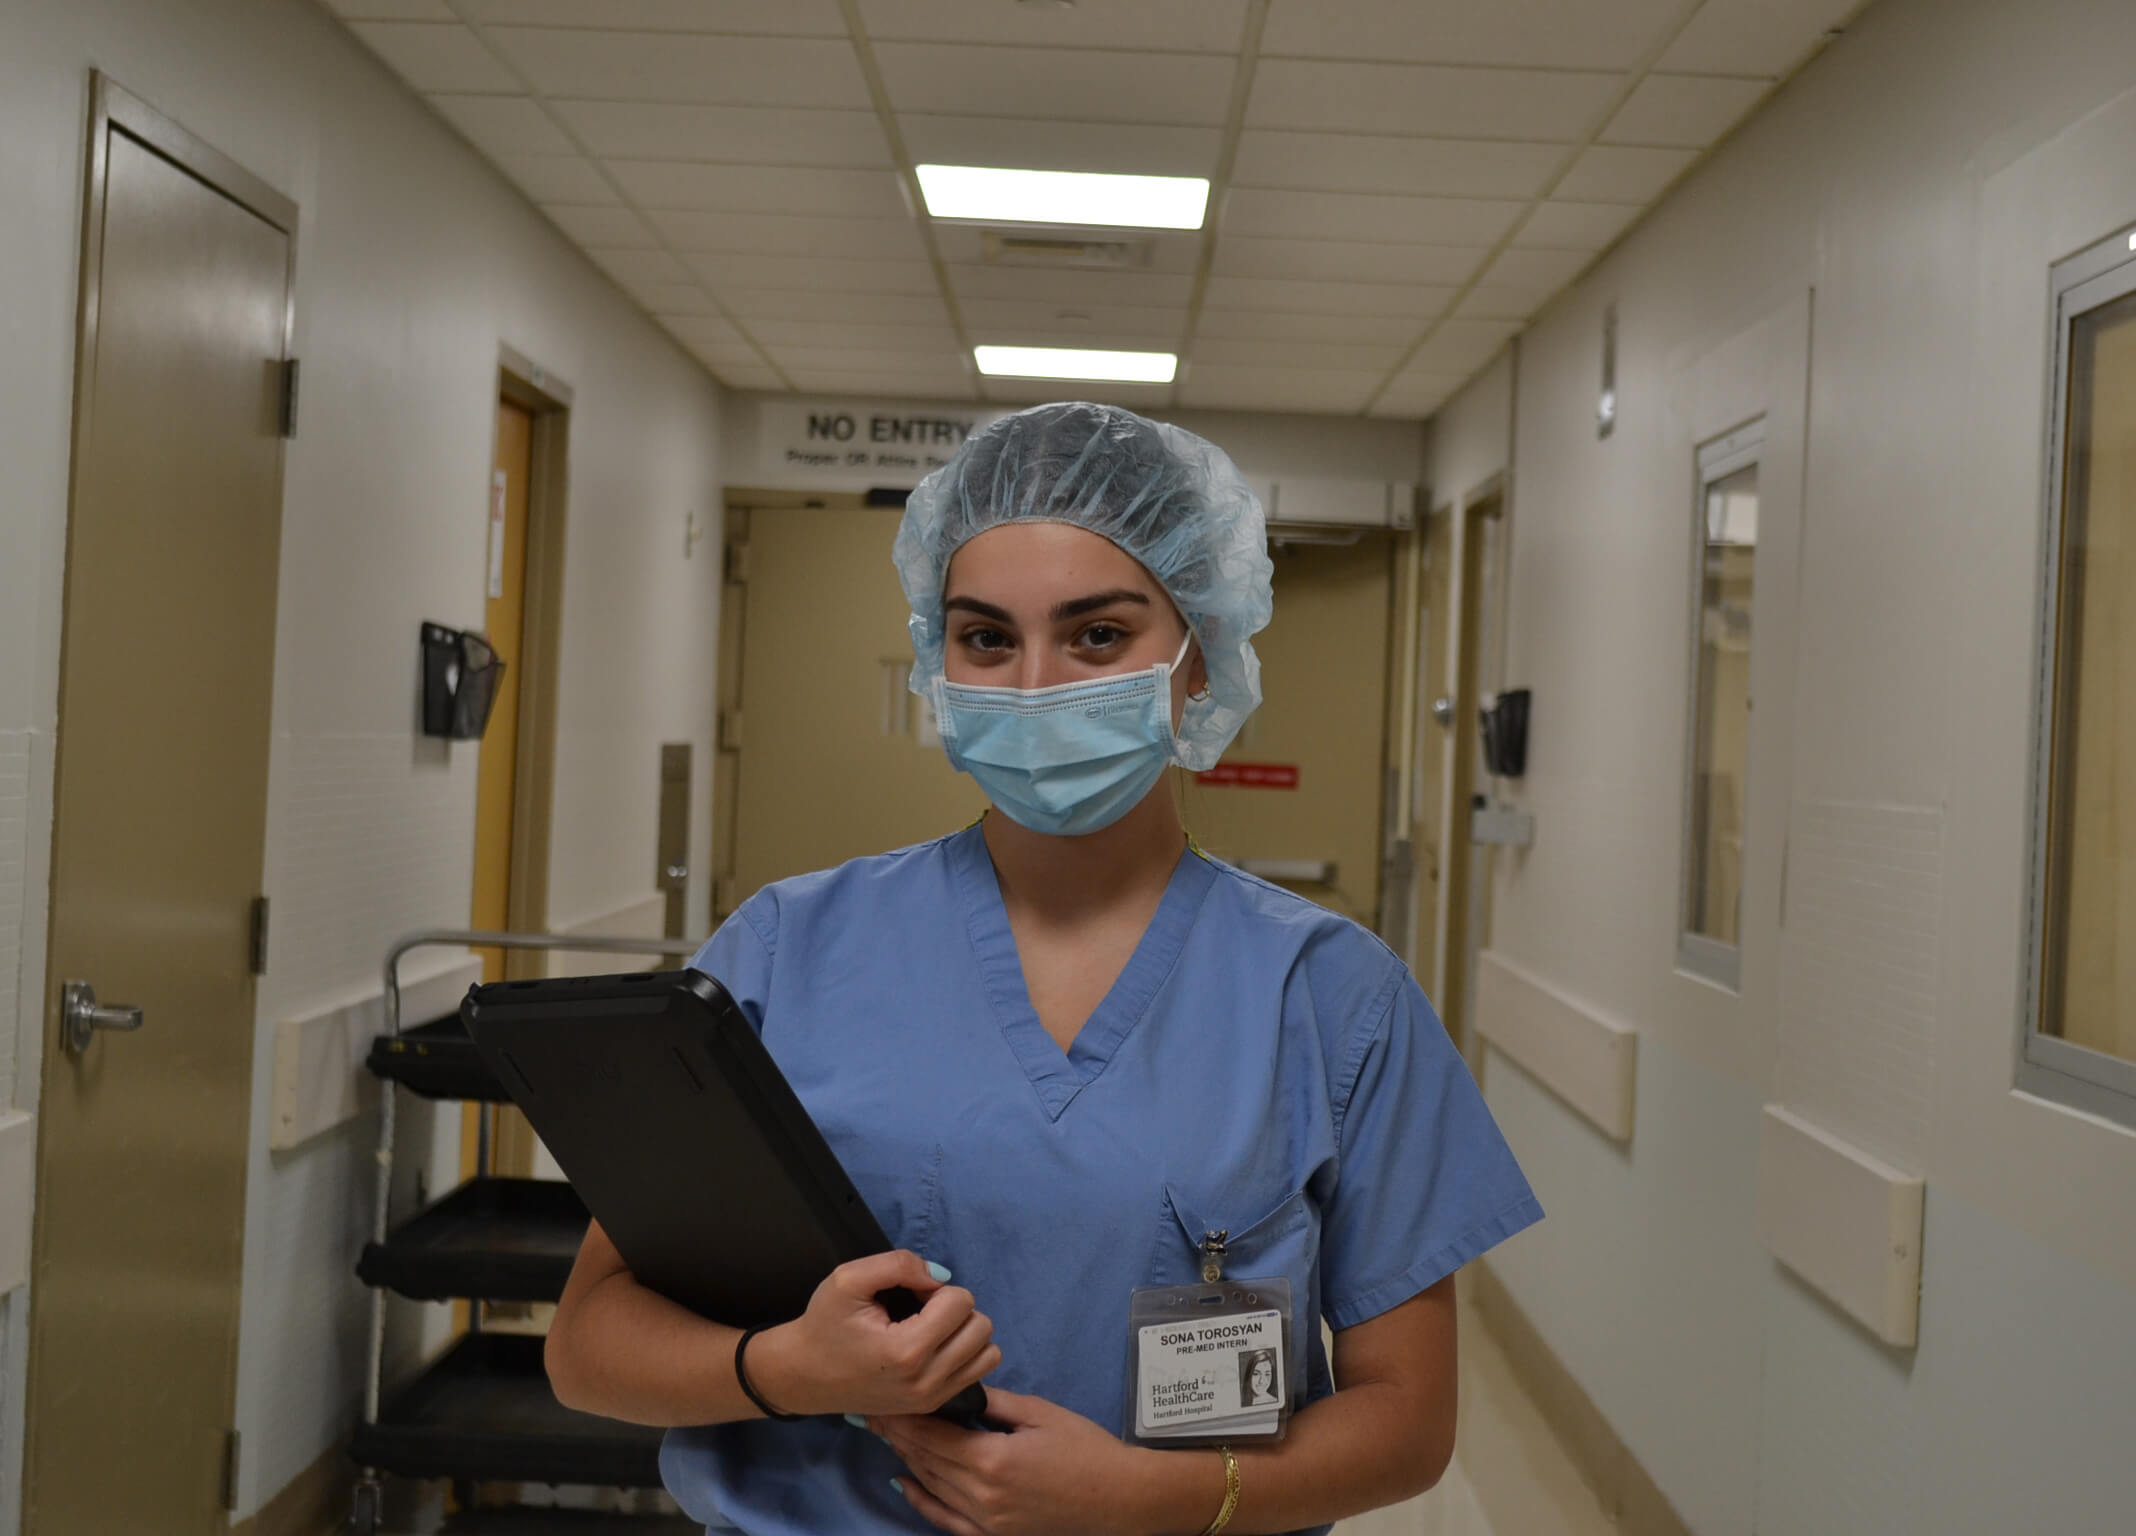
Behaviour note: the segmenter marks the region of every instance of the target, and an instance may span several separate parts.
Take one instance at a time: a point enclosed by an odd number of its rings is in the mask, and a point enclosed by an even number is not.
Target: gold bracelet
[[[1221,1507],[1212,1521],[1199,1536],[1216,1536],[1223,1531],[1235,1512],[1241,1491],[1241,1480],[1237,1458],[1229,1446],[1219,1446],[1225,1465],[1226,1491]]]

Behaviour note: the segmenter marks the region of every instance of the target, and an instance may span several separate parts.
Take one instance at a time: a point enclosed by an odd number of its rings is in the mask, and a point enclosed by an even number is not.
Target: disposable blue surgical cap
[[[952,556],[966,541],[996,526],[1019,521],[1057,522],[1082,527],[1105,537],[1142,565],[1172,598],[1200,645],[1208,679],[1207,694],[1187,701],[1177,734],[1177,761],[1195,770],[1212,768],[1261,698],[1260,665],[1250,639],[1272,615],[1272,571],[1260,502],[1223,450],[1190,433],[1116,407],[1081,402],[1040,405],[999,419],[967,438],[948,464],[928,476],[909,496],[893,555],[908,603],[915,655],[911,691],[927,696],[944,667],[944,580]]]

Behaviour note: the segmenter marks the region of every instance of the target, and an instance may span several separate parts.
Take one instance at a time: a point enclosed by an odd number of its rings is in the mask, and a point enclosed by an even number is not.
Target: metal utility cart
[[[556,1302],[590,1218],[574,1190],[560,1182],[495,1177],[491,1173],[492,1114],[510,1097],[482,1062],[456,1013],[402,1029],[398,967],[405,954],[432,946],[687,956],[698,946],[681,941],[438,930],[405,935],[388,950],[384,966],[385,1030],[374,1042],[366,1064],[384,1083],[372,1236],[358,1263],[358,1276],[373,1289],[365,1409],[350,1453],[362,1468],[351,1525],[362,1536],[374,1536],[382,1516],[383,1475],[449,1479],[464,1487],[484,1480],[658,1488],[659,1431],[580,1414],[557,1403],[546,1380],[540,1337],[484,1330],[484,1302]],[[475,1176],[396,1224],[389,1225],[398,1087],[433,1100],[467,1100],[479,1105]],[[383,1390],[388,1290],[419,1301],[468,1300],[468,1332],[422,1373],[385,1396]]]

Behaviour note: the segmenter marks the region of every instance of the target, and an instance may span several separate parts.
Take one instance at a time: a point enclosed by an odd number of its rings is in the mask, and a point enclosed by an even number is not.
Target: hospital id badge
[[[1289,1380],[1293,1293],[1288,1278],[1223,1280],[1219,1264],[1204,1264],[1204,1284],[1139,1289],[1131,1293],[1128,1440],[1158,1449],[1280,1439],[1287,1427],[1295,1384]]]

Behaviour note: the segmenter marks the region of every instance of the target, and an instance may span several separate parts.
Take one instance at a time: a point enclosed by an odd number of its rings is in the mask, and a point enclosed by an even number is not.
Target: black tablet
[[[460,1010],[470,1036],[641,1284],[710,1319],[736,1327],[766,1327],[801,1316],[821,1279],[841,1263],[890,1249],[887,1237],[740,1009],[716,979],[688,971],[499,982],[472,987]],[[968,1419],[984,1408],[983,1390],[974,1386],[944,1411]],[[894,1316],[910,1316],[917,1303],[899,1290],[882,1297]]]

